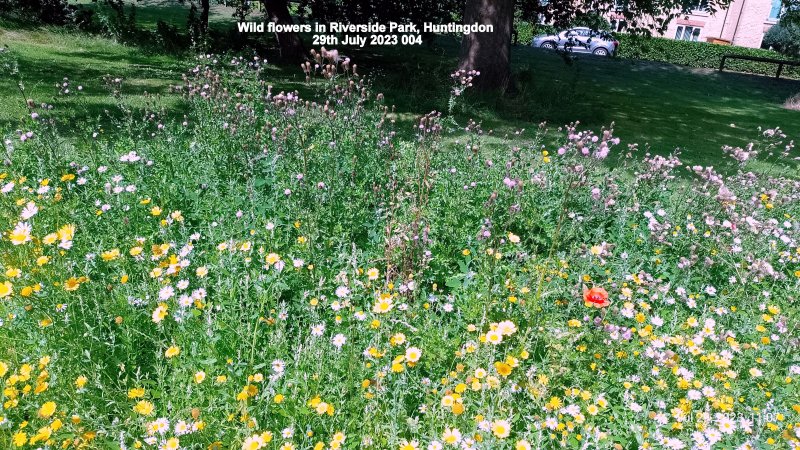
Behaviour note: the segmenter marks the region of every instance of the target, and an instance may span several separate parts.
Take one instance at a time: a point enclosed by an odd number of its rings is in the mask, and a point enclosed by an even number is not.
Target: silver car
[[[609,32],[593,30],[587,27],[574,27],[553,35],[543,35],[535,36],[531,45],[534,47],[552,50],[560,50],[584,53],[589,53],[600,56],[613,56],[617,49],[619,43]]]

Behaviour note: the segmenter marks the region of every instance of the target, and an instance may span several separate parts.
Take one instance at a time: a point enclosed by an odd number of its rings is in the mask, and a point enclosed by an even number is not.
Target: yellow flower
[[[0,298],[4,298],[9,296],[13,294],[13,285],[8,281],[4,281],[6,282],[0,283]]]
[[[510,365],[503,362],[495,362],[494,365],[497,371],[501,376],[506,377],[511,374],[512,368]]]
[[[27,434],[24,432],[18,432],[13,435],[12,439],[13,443],[16,447],[20,447],[24,446],[27,442]]]
[[[120,253],[119,249],[115,248],[101,253],[101,258],[106,262],[112,261],[120,257]]]
[[[166,450],[176,450],[180,448],[180,444],[178,438],[174,437],[173,437],[169,439],[168,439],[164,445],[160,447],[161,449]]]
[[[59,240],[64,241],[71,241],[73,238],[76,230],[75,225],[69,224],[61,227],[57,232]]]
[[[168,358],[172,358],[179,355],[180,353],[180,348],[176,346],[173,345],[168,348],[165,352],[165,357]]]
[[[142,400],[137,403],[134,407],[134,411],[139,414],[144,416],[148,416],[152,414],[154,410],[154,405],[148,401]]]
[[[156,206],[155,206],[151,208],[150,213],[150,214],[154,216],[158,216],[162,213],[162,209],[160,207]]]
[[[203,382],[205,380],[206,376],[205,372],[203,371],[199,371],[195,373],[193,378],[194,378],[195,383],[199,384]]]
[[[76,388],[80,389],[84,388],[88,381],[87,377],[83,375],[81,375],[76,378],[75,382]]]
[[[145,392],[144,388],[138,387],[140,388],[133,388],[128,391],[128,398],[132,399],[136,398],[140,398],[144,396]]]
[[[77,290],[80,286],[80,283],[78,279],[74,277],[70,278],[64,282],[64,289],[68,291],[73,291]]]
[[[50,437],[52,435],[53,429],[49,427],[41,427],[37,432],[35,436],[31,437],[29,444],[34,445],[39,442],[47,441]]]
[[[56,409],[56,403],[51,401],[43,404],[40,408],[38,412],[39,416],[43,418],[49,418],[55,413]]]

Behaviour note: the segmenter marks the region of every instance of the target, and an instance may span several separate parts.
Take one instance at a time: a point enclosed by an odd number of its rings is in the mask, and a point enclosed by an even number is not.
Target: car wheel
[[[548,41],[541,44],[540,47],[541,48],[549,50],[555,50],[556,48],[556,44],[552,42]]]
[[[609,56],[609,52],[606,48],[598,47],[600,48],[596,48],[593,52],[594,55],[601,56]]]

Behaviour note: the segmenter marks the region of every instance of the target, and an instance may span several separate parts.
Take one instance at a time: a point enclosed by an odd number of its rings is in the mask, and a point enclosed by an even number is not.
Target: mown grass
[[[519,128],[531,128],[543,121],[555,126],[577,120],[595,130],[614,121],[616,134],[629,143],[648,144],[655,153],[665,154],[677,148],[682,149],[684,158],[691,163],[713,165],[719,158],[721,144],[743,145],[753,139],[759,128],[780,127],[791,136],[800,136],[800,113],[784,108],[782,103],[794,93],[800,91],[800,82],[749,75],[688,68],[659,63],[580,56],[568,62],[559,55],[527,47],[516,47],[512,54],[519,94],[509,99],[493,95],[471,97],[461,115],[483,120],[485,126],[506,132]],[[401,112],[427,111],[445,103],[449,94],[444,88],[449,72],[456,62],[457,40],[440,39],[435,49],[416,48],[409,58],[398,58],[396,50],[380,49],[357,59],[369,61],[364,65],[381,67],[376,83],[398,107]]]
[[[185,29],[190,11],[192,2],[180,2],[165,0],[143,0],[135,2],[128,2],[125,6],[126,15],[135,11],[137,25],[143,28],[152,30],[156,29],[158,21],[163,21],[167,24]],[[232,26],[235,22],[234,14],[235,9],[222,3],[211,2],[209,18],[209,24],[211,28],[221,28]],[[77,0],[75,4],[93,11],[97,14],[113,15],[114,11],[109,6],[97,1],[87,0]]]
[[[800,136],[800,112],[785,109],[782,104],[790,96],[800,91],[800,82],[637,61],[580,56],[572,60],[536,49],[516,46],[512,54],[518,92],[515,96],[471,95],[464,106],[455,112],[460,123],[470,118],[482,121],[485,129],[502,135],[524,127],[529,129],[544,121],[554,126],[576,121],[594,130],[614,122],[616,133],[626,142],[649,146],[654,153],[666,154],[680,147],[687,163],[713,165],[719,158],[721,144],[744,145],[758,134],[758,127],[782,127],[790,137]],[[7,45],[16,56],[28,96],[40,101],[51,101],[56,83],[67,77],[86,88],[80,113],[74,99],[63,99],[62,112],[77,121],[101,115],[116,102],[102,87],[101,76],[108,75],[125,78],[125,104],[135,107],[144,105],[148,94],[163,94],[191,64],[189,54],[159,54],[119,44],[109,39],[53,29],[28,29],[0,22],[0,45]],[[388,103],[396,105],[397,119],[410,125],[415,117],[429,110],[447,110],[449,76],[457,62],[458,44],[456,37],[440,37],[432,46],[341,49],[359,64],[361,72],[372,77],[375,88],[385,93]],[[188,6],[151,1],[137,3],[137,17],[142,28],[153,28],[159,19],[180,27],[188,13]],[[12,125],[25,110],[13,77],[0,78],[0,127]],[[276,90],[307,90],[300,68],[275,64],[267,73]],[[215,6],[210,22],[220,30],[233,26],[230,8]],[[251,36],[255,48],[272,62],[276,55],[269,50],[272,36]],[[168,108],[181,108],[174,99],[162,104]]]
[[[14,127],[27,110],[24,99],[32,99],[38,104],[45,102],[57,105],[56,116],[64,129],[79,126],[87,120],[106,116],[106,111],[117,110],[118,102],[104,86],[103,76],[122,77],[125,94],[124,105],[130,108],[141,108],[149,101],[157,100],[154,96],[166,93],[171,83],[178,81],[187,64],[174,56],[144,54],[136,48],[118,44],[108,39],[52,29],[15,29],[1,28],[0,33],[0,43],[7,46],[12,60],[17,67],[18,74],[3,76],[0,80],[0,127]],[[83,88],[80,96],[60,96],[58,85],[64,82],[65,77],[69,80],[74,94],[79,86]],[[179,108],[179,103],[175,98],[163,99],[163,107],[171,109]],[[17,86],[21,83],[23,91]]]

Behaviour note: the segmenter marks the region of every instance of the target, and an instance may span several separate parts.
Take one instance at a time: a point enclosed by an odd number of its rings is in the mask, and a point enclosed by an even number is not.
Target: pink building
[[[778,22],[781,11],[781,0],[733,0],[727,9],[720,10],[712,14],[702,10],[702,0],[698,4],[698,9],[694,10],[689,13],[680,15],[671,22],[663,37],[682,40],[702,41],[756,48],[761,47],[763,36],[770,27]],[[611,13],[611,19],[617,28],[624,28],[624,23],[615,22],[615,14]]]

